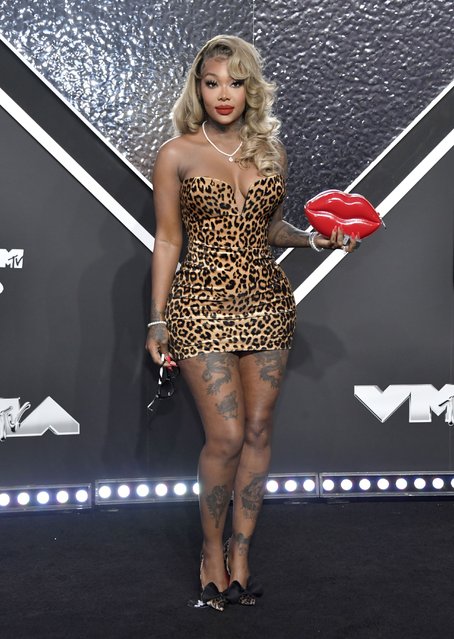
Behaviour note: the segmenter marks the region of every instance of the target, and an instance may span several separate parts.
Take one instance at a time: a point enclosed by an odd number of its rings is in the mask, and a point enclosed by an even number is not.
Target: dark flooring
[[[266,592],[255,608],[229,606],[224,613],[187,607],[187,599],[197,597],[200,535],[197,504],[163,504],[120,509],[116,511],[97,510],[77,513],[2,515],[0,521],[0,639],[131,638],[175,639],[180,638],[239,639],[260,638],[271,639],[449,639],[454,637],[454,501],[416,501],[364,502],[346,503],[265,503],[251,552],[251,566],[262,582]]]

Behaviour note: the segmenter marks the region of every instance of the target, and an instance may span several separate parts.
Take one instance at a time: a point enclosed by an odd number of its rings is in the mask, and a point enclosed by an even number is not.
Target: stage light
[[[118,487],[117,492],[118,496],[123,499],[125,499],[129,497],[131,491],[129,486],[125,484],[123,484]]]
[[[314,491],[316,487],[316,483],[311,479],[306,479],[303,483],[303,487],[306,492],[312,492]]]
[[[112,496],[112,491],[110,487],[106,485],[102,485],[98,490],[98,494],[101,499],[108,499]]]
[[[267,491],[270,493],[275,493],[278,491],[279,487],[279,485],[277,481],[275,480],[268,480],[266,486]]]
[[[28,505],[30,501],[30,495],[26,492],[20,492],[17,497],[17,501],[19,505],[24,506]]]
[[[328,491],[328,492],[333,491],[335,486],[334,482],[330,479],[325,479],[322,484],[323,490]]]
[[[181,496],[185,495],[187,491],[187,487],[185,483],[180,482],[176,484],[175,483],[174,489],[173,487],[174,492],[177,496]]]
[[[341,486],[342,490],[346,491],[350,491],[353,487],[353,484],[351,480],[349,479],[343,479],[341,482]]]
[[[424,489],[426,485],[426,481],[423,478],[419,477],[414,480],[414,485],[418,490],[422,490]]]
[[[319,478],[322,488],[321,496],[330,499],[348,495],[349,498],[364,496],[371,497],[393,497],[398,496],[407,497],[420,494],[423,490],[425,496],[431,495],[454,495],[454,478],[452,472],[419,472],[414,472],[356,473],[320,473]],[[353,485],[352,490],[347,490],[349,485],[350,481]]]
[[[380,490],[384,491],[388,490],[390,483],[387,478],[382,477],[377,481],[377,485]]]
[[[264,497],[266,499],[290,499],[295,500],[298,496],[304,499],[311,498],[316,498],[319,496],[318,481],[318,475],[314,473],[306,474],[301,474],[297,473],[292,475],[276,474],[270,474],[266,483],[266,491]]]
[[[297,487],[297,483],[295,480],[291,479],[290,479],[286,481],[284,485],[286,491],[288,492],[292,492],[296,491]]]
[[[48,504],[50,497],[49,493],[46,491],[39,491],[37,495],[36,499],[39,504],[44,505]]]
[[[163,497],[167,495],[168,490],[167,486],[163,483],[159,483],[155,488],[155,492],[159,497]]]
[[[65,490],[61,490],[57,492],[56,497],[57,502],[61,504],[66,504],[69,500],[69,493]]]
[[[197,497],[196,490],[198,490],[197,482],[193,479],[186,479],[168,478],[159,480],[151,478],[145,478],[140,478],[109,479],[101,480],[97,480],[95,484],[96,488],[95,492],[96,502],[103,505],[127,503],[130,504],[135,503],[139,504],[152,503],[159,501],[196,501]],[[105,489],[106,485],[112,492]]]
[[[9,505],[10,501],[10,496],[6,493],[1,493],[0,496],[0,507],[6,507]]]
[[[177,478],[167,477],[158,479],[148,478],[101,479],[95,481],[95,495],[96,503],[100,505],[131,503],[153,503],[159,501],[169,502],[174,501],[197,501],[200,491],[200,486],[195,478]],[[287,475],[270,475],[267,482],[264,498],[292,499],[296,497],[315,498],[319,496],[318,483],[318,475],[314,473],[301,475],[297,474]],[[128,486],[130,493],[127,497],[119,498],[121,486]]]
[[[136,489],[136,493],[138,496],[143,498],[148,496],[150,492],[148,485],[142,483],[138,485]]]
[[[84,503],[88,501],[89,497],[87,490],[83,489],[79,489],[76,493],[75,498],[76,496],[76,501],[79,503]]]
[[[4,491],[4,488],[0,488],[0,495],[6,495],[10,498],[7,504],[5,496],[0,504],[2,512],[6,512],[10,513],[17,512],[23,513],[29,511],[39,511],[81,509],[91,508],[91,485],[80,485],[76,486],[64,485],[40,485],[36,486],[17,486]],[[81,490],[85,493],[85,503],[82,505],[77,502],[76,491]]]

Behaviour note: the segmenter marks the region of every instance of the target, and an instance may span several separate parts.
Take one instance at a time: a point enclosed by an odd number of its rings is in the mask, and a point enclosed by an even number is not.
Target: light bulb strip
[[[146,503],[198,501],[198,495],[195,491],[196,478],[178,478],[174,477],[154,478],[142,478],[113,479],[96,480],[94,497],[96,506]]]
[[[60,510],[70,511],[88,509],[92,507],[92,485],[88,483],[86,484],[61,484],[59,485],[51,484],[0,487],[0,513],[55,511]]]
[[[168,502],[196,502],[198,498],[198,485],[195,477],[161,477],[157,478],[121,478],[97,480],[93,488],[91,484],[36,485],[0,487],[0,513],[52,511],[68,511],[88,509],[94,506]],[[273,473],[268,476],[264,500],[289,500],[301,502],[312,499],[341,499],[398,497],[409,498],[416,496],[431,497],[454,496],[454,473],[450,471],[425,471],[373,472],[296,473],[292,474]]]
[[[448,496],[454,495],[454,473],[447,471],[442,472],[432,471],[402,471],[400,472],[371,472],[361,473],[357,472],[351,473],[320,473],[320,497],[326,499],[350,497],[354,498],[381,497]]]
[[[132,478],[96,480],[95,485],[95,502],[96,506],[147,503],[189,501],[198,501],[197,479],[193,477],[187,478],[165,477],[167,478]],[[291,475],[277,474],[270,474],[266,483],[274,483],[275,490],[266,490],[264,499],[302,499],[319,497],[319,480],[317,474],[296,474]]]

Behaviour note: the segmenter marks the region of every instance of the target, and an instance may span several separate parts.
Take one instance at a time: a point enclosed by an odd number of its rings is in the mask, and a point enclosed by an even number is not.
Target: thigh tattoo
[[[207,391],[210,396],[218,393],[222,386],[222,385],[231,381],[232,377],[231,369],[235,361],[235,357],[229,353],[203,353],[199,356],[201,361],[206,365],[202,373],[202,379],[206,382],[208,382]]]
[[[238,404],[236,395],[236,391],[233,391],[227,395],[218,403],[215,404],[219,414],[226,420],[229,419],[236,419],[238,416]]]
[[[254,354],[256,362],[259,368],[259,373],[261,380],[268,382],[274,389],[278,389],[285,370],[286,360],[286,353],[281,351],[265,351],[261,352],[258,352]]]

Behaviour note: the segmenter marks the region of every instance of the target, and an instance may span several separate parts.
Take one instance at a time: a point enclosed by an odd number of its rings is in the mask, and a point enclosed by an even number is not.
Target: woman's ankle
[[[200,576],[203,588],[209,583],[213,581],[220,591],[224,590],[228,586],[228,581],[224,565],[223,554],[218,556],[214,555],[206,554],[202,552],[202,559],[200,569]]]
[[[247,560],[252,535],[248,536],[240,532],[236,533],[233,533],[230,539],[229,547],[229,551],[233,559],[240,561],[242,557]]]

